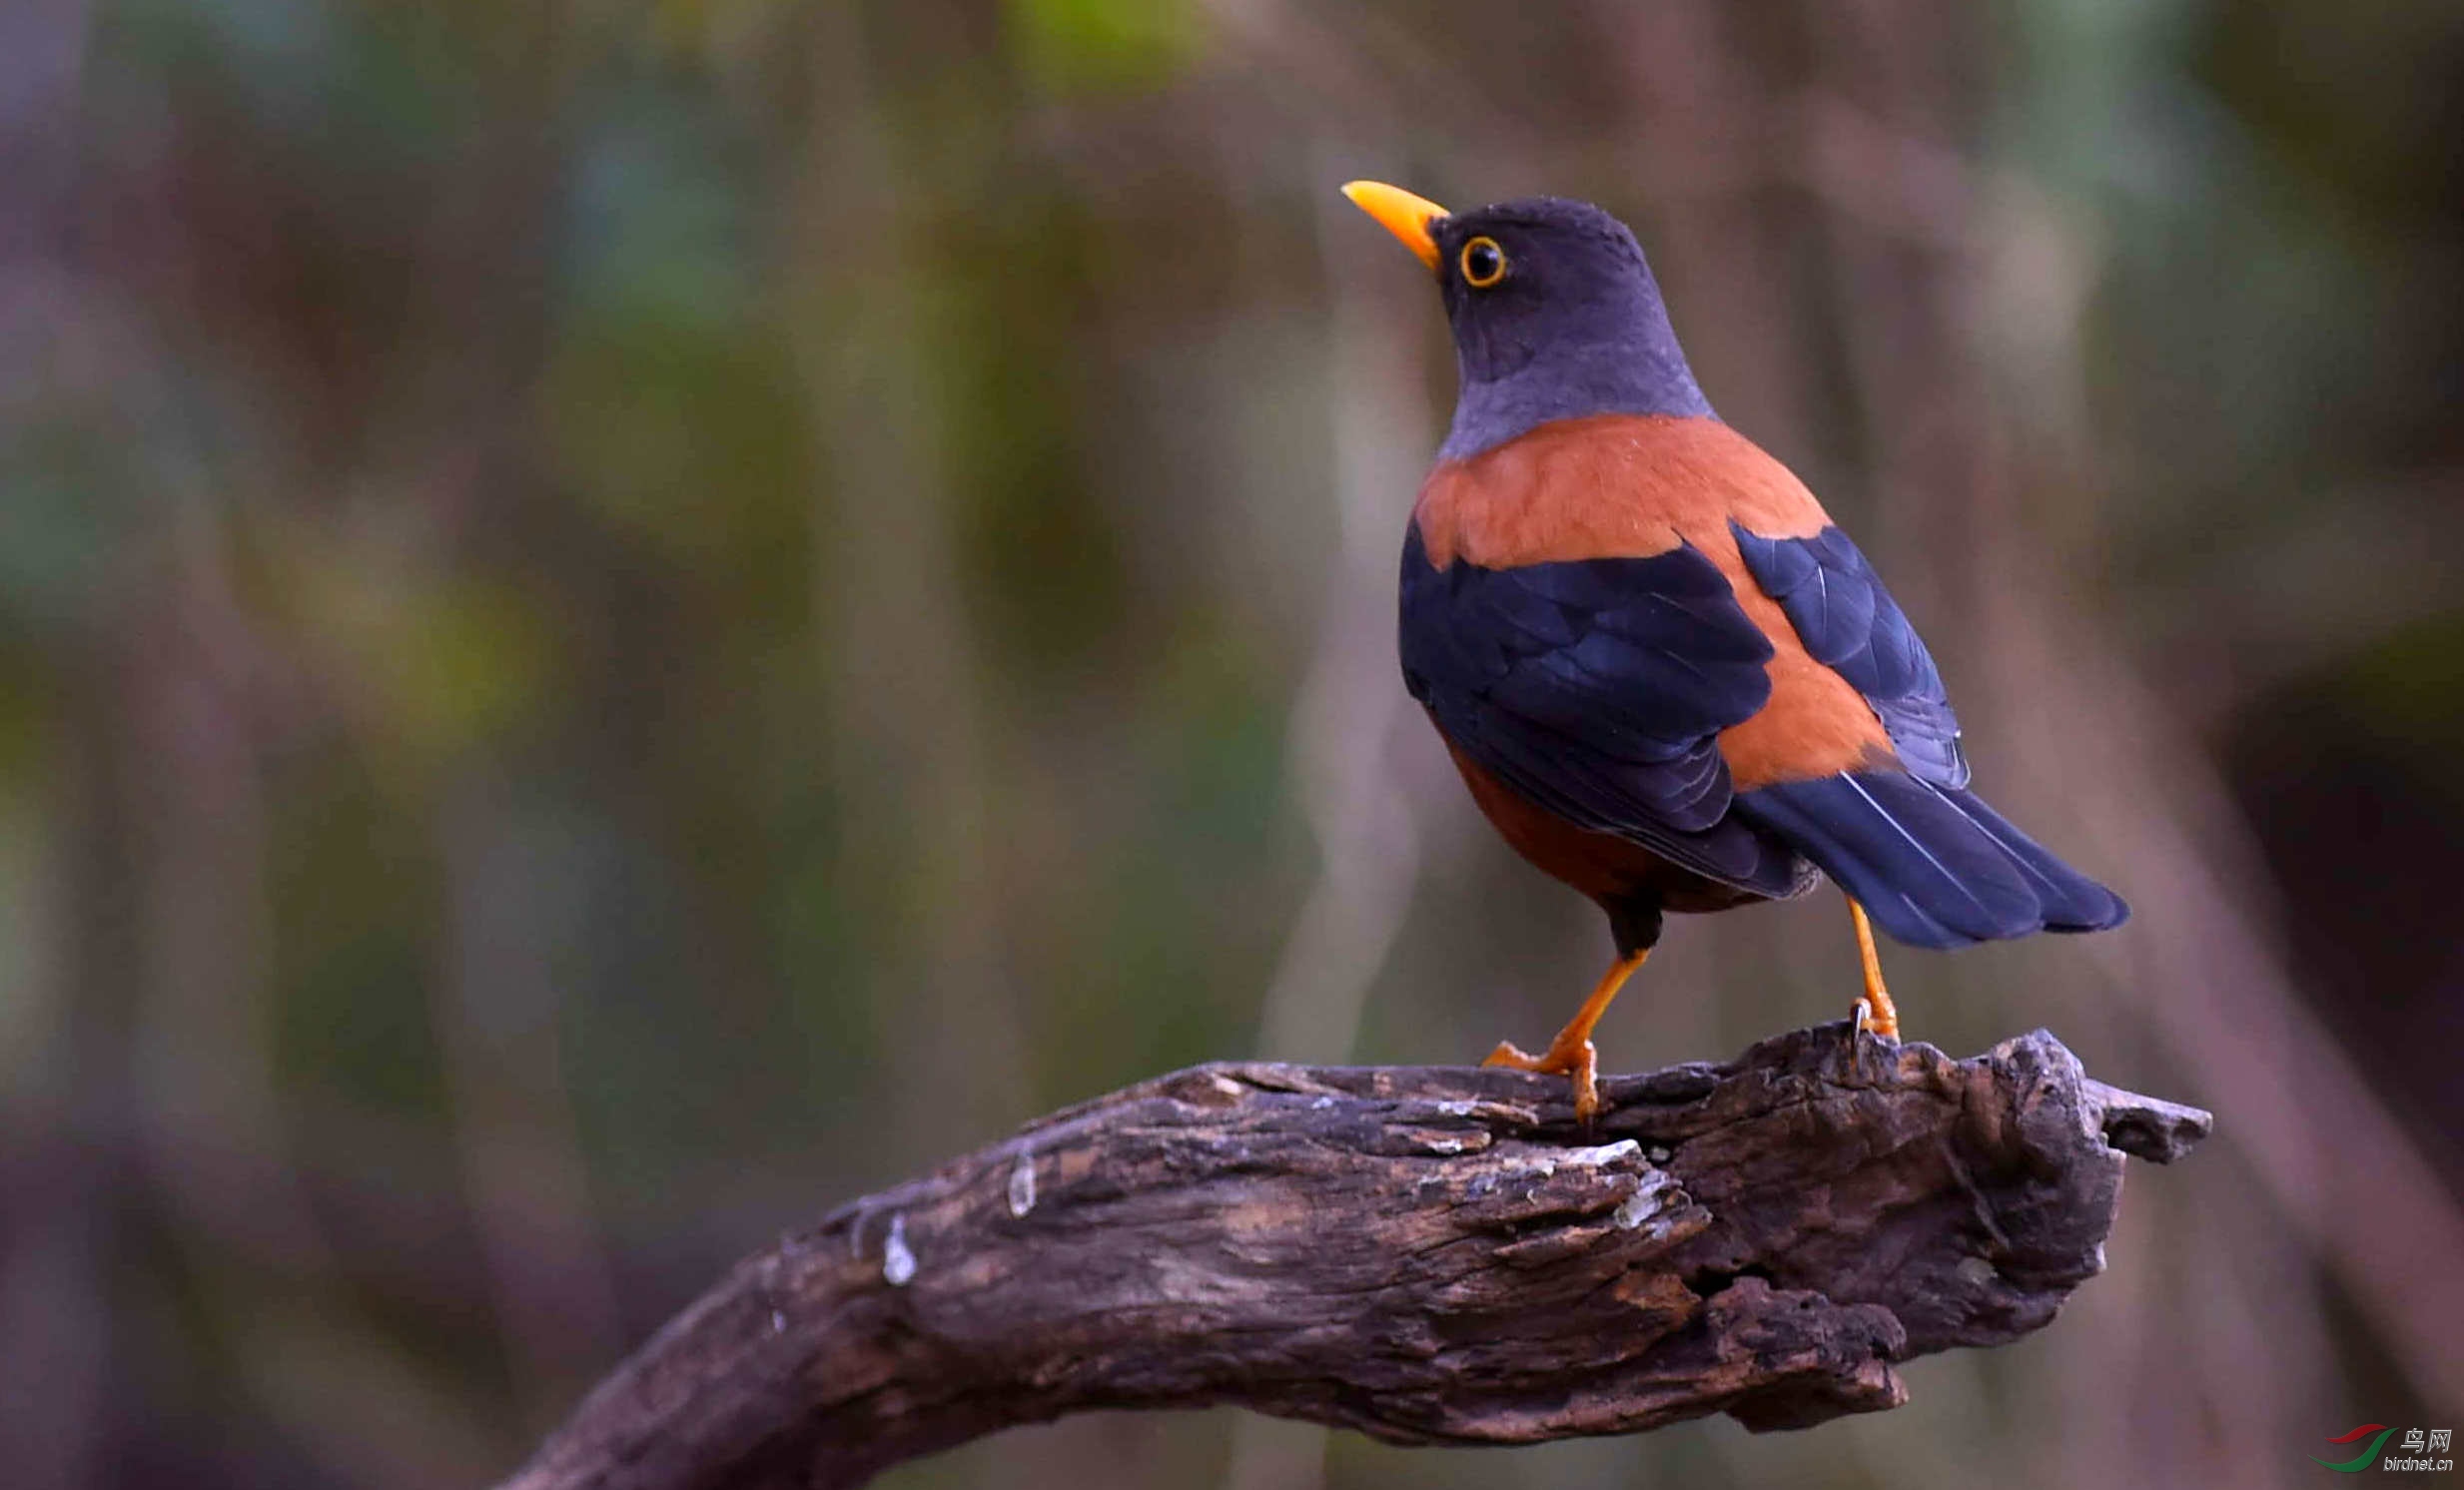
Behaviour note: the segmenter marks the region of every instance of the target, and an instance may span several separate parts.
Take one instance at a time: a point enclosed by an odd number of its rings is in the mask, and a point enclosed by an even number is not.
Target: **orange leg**
[[[1509,1042],[1500,1042],[1482,1064],[1493,1067],[1507,1067],[1530,1072],[1571,1076],[1577,1120],[1588,1122],[1598,1110],[1597,1053],[1590,1034],[1628,978],[1644,963],[1650,953],[1648,948],[1625,955],[1607,971],[1573,1018],[1557,1034],[1546,1051],[1535,1058]]]
[[[1896,1040],[1899,1036],[1899,1025],[1895,1006],[1884,983],[1875,939],[1865,910],[1852,896],[1847,899],[1862,962],[1864,994],[1855,1007],[1855,1025],[1859,1031],[1870,1029],[1877,1035]]]

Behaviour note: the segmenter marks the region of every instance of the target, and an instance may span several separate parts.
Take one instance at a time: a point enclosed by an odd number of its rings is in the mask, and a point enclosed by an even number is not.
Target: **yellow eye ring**
[[[1498,283],[1506,274],[1507,262],[1504,252],[1492,238],[1482,236],[1468,240],[1458,255],[1458,266],[1463,281],[1472,288],[1487,289]]]

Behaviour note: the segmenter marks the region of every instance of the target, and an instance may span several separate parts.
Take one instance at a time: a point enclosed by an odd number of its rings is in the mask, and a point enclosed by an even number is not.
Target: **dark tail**
[[[2126,920],[2128,909],[2118,896],[2060,862],[1967,790],[1936,787],[1906,772],[1870,772],[1779,784],[1742,793],[1734,804],[1741,815],[1796,847],[1860,902],[1891,937],[1908,945],[1946,949],[2049,931],[2077,932],[2108,929]]]

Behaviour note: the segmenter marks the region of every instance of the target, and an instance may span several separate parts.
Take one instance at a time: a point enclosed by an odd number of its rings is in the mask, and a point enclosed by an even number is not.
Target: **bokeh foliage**
[[[1013,1436],[901,1472],[896,1484],[2277,1483],[2353,1421],[2437,1422],[2463,1321],[2454,1268],[2337,1241],[2335,1175],[2444,1175],[2368,1199],[2389,1228],[2457,1226],[2464,738],[2464,20],[2435,0],[1759,6],[921,0],[917,3],[31,0],[0,21],[0,1454],[15,1486],[448,1484],[501,1473],[595,1374],[734,1256],[825,1208],[1069,1100],[1215,1056],[1447,1061],[1550,1029],[1604,950],[1594,913],[1518,866],[1472,817],[1391,665],[1392,546],[1452,387],[1438,315],[1407,261],[1331,193],[1360,174],[1467,201],[1545,190],[1602,200],[1643,233],[1715,403],[1808,476],[1878,557],[1943,658],[1990,793],[2139,905],[2124,933],[1893,963],[1916,1033],[1965,1049],[2047,1022],[2107,1078],[2217,1107],[2225,1138],[2184,1172],[2136,1176],[2111,1275],[2029,1346],[1916,1367],[1912,1408],[1796,1438],[1749,1440],[1727,1423],[1507,1455],[1412,1455],[1224,1415],[1102,1419]],[[1603,1036],[1621,1066],[1709,1056],[1845,1007],[1836,905],[1687,921]],[[2333,1030],[2376,1105],[2302,1149],[2272,1058]]]

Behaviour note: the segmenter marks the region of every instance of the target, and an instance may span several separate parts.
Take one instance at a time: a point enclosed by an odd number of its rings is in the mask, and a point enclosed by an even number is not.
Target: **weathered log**
[[[1062,1112],[923,1177],[849,1204],[739,1266],[617,1369],[507,1485],[526,1489],[856,1485],[890,1464],[1000,1428],[1086,1409],[1233,1404],[1411,1443],[1494,1444],[1635,1431],[1718,1411],[1757,1429],[1797,1428],[1907,1400],[1894,1363],[1953,1346],[2001,1345],[2047,1324],[2073,1287],[2100,1268],[2127,1153],[2169,1162],[2209,1131],[2208,1114],[2105,1088],[2042,1030],[1965,1062],[1829,1025],[1765,1041],[1728,1066],[1694,1064],[1603,1082],[1607,1109],[1589,1129],[1574,1124],[1563,1080],[1460,1068],[1323,1069],[1232,1063],[1186,1070]]]

